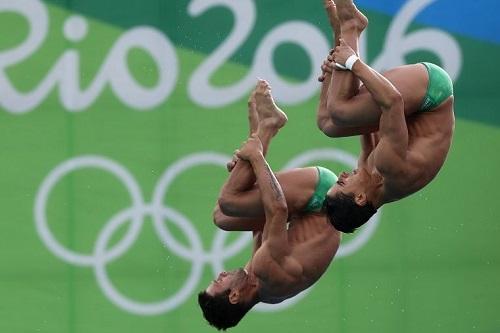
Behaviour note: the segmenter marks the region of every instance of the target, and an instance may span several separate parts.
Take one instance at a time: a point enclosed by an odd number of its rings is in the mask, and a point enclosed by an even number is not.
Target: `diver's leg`
[[[248,217],[263,216],[263,210],[259,192],[255,184],[255,176],[250,164],[246,161],[240,160],[236,160],[231,172],[226,182],[223,186],[218,201],[218,205],[223,213],[230,216],[237,216]],[[260,79],[249,101],[249,107],[250,133],[255,132],[255,124],[258,123],[256,131],[263,145],[264,150],[264,154],[266,154],[272,139],[286,123],[287,119],[286,115],[276,106],[272,97],[269,83]]]
[[[366,126],[365,125],[352,127],[339,126],[333,122],[332,115],[328,108],[328,102],[329,94],[331,97],[330,88],[332,77],[337,80],[333,94],[343,90],[354,91],[359,87],[359,81],[356,81],[352,74],[345,74],[342,72],[332,70],[332,61],[331,56],[332,50],[329,55],[322,65],[322,73],[319,79],[321,83],[320,99],[317,112],[317,125],[320,130],[327,135],[333,137],[340,137],[356,135],[363,133],[369,133],[377,130],[378,123]],[[340,45],[341,29],[341,22],[338,16],[337,7],[332,0],[324,0],[324,5],[334,36],[334,47]],[[352,33],[360,34],[365,26],[364,21],[360,23],[347,22],[350,24],[344,24],[344,33],[349,39]],[[338,108],[339,103],[333,103],[333,107]],[[352,44],[357,48],[357,42]],[[346,94],[344,92],[341,96]],[[338,97],[341,101],[341,97]]]
[[[380,111],[376,103],[372,100],[371,96],[365,89],[360,91],[360,81],[349,71],[337,71],[333,72],[328,93],[327,104],[326,108],[327,112],[323,114],[322,120],[318,118],[318,125],[323,132],[332,137],[341,136],[353,135],[371,132],[378,128],[378,120],[380,116]],[[362,32],[364,31],[368,24],[367,18],[357,9],[352,0],[336,0],[336,10],[341,32],[341,38],[359,55],[359,39]],[[333,58],[329,56],[328,60],[333,62]]]

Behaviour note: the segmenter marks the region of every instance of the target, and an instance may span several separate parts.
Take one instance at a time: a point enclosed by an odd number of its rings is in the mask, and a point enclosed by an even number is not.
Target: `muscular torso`
[[[406,195],[413,193],[417,191],[429,183],[437,174],[443,165],[450,147],[452,138],[454,125],[453,104],[453,97],[451,97],[436,109],[431,111],[415,114],[407,118],[407,122],[409,137],[409,141],[407,161],[408,165],[406,179],[402,185],[406,190]]]
[[[382,74],[396,87],[403,97],[409,140],[406,168],[403,173],[389,180],[392,186],[387,186],[383,202],[395,201],[407,196],[419,190],[425,186],[437,175],[445,160],[450,147],[454,128],[453,97],[449,98],[438,107],[430,111],[422,112],[420,108],[427,92],[428,74],[424,64],[415,64],[397,67]],[[297,212],[303,208],[314,191],[316,172],[312,167],[304,169],[297,169],[278,174],[278,179],[282,185],[290,212]],[[361,86],[357,99],[361,100],[365,109],[374,117],[372,121],[379,123],[381,111],[365,87]],[[368,157],[366,165],[369,172],[377,172],[374,163],[375,150]],[[367,129],[373,130],[372,125],[367,125]]]
[[[321,214],[308,214],[301,216],[296,216],[289,222],[288,235],[288,241],[291,248],[290,254],[279,262],[272,257],[265,241],[256,252],[252,260],[253,269],[260,282],[260,296],[263,302],[270,303],[278,303],[297,294],[310,286],[317,281],[326,270],[331,262],[338,248],[340,241],[340,233],[334,229],[325,216]]]
[[[420,64],[399,67],[383,74],[388,78],[400,92],[404,100],[409,139],[407,161],[407,167],[402,174],[389,181],[392,185],[386,189],[385,202],[394,201],[407,196],[419,190],[425,186],[437,175],[445,160],[451,144],[454,126],[453,97],[450,97],[438,107],[430,111],[422,112],[420,108],[427,90],[428,78],[427,72],[424,66]],[[375,170],[374,161],[375,149],[366,161],[369,170]]]

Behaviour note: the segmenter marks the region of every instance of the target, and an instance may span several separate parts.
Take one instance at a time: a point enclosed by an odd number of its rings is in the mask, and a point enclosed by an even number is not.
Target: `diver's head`
[[[237,325],[244,316],[258,301],[258,290],[255,284],[249,281],[247,272],[243,268],[228,272],[221,272],[216,280],[213,280],[207,288],[198,294],[198,302],[205,318],[210,324],[220,330],[224,330]]]
[[[324,206],[325,212],[333,226],[338,230],[345,233],[351,233],[368,221],[377,211],[372,201],[374,194],[374,183],[369,173],[364,169],[357,169],[349,173],[345,172],[341,173],[336,184],[329,190],[325,199]]]

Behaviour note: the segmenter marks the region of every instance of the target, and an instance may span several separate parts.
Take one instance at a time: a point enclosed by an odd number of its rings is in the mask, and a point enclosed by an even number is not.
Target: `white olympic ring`
[[[154,189],[152,203],[145,203],[140,187],[132,175],[121,165],[105,157],[91,155],[77,157],[64,162],[51,171],[43,181],[36,195],[34,211],[36,229],[42,241],[55,256],[68,263],[78,266],[93,266],[97,282],[102,291],[111,302],[123,310],[140,315],[156,315],[173,310],[190,297],[202,277],[205,264],[211,265],[214,276],[224,269],[224,262],[239,253],[252,242],[251,233],[240,233],[237,239],[225,247],[228,232],[217,230],[209,252],[205,251],[198,232],[189,219],[174,209],[165,205],[168,198],[168,189],[178,175],[193,167],[203,165],[214,165],[224,168],[230,156],[212,152],[202,152],[183,157],[166,169]],[[131,206],[115,214],[104,226],[97,237],[92,254],[80,254],[60,244],[51,232],[47,221],[46,208],[50,193],[56,184],[65,176],[74,171],[87,168],[97,168],[112,174],[123,183],[131,198]],[[154,229],[165,248],[181,258],[192,263],[190,274],[180,289],[174,294],[159,302],[145,303],[132,300],[118,291],[110,280],[106,270],[106,265],[124,255],[137,239],[145,222],[145,216],[151,216]],[[321,149],[305,152],[287,163],[284,169],[304,166],[314,161],[329,160],[340,162],[354,168],[356,161],[355,157],[343,151],[332,149]],[[378,224],[380,215],[376,213],[371,223],[361,230],[353,240],[346,244],[342,244],[336,257],[349,256],[364,245],[372,235]],[[258,311],[275,311],[284,309],[296,303],[308,293],[309,289],[279,304],[260,304],[254,308]],[[189,244],[189,248],[177,241],[170,232],[165,221],[170,221],[185,234]],[[112,235],[126,223],[130,223],[124,237],[113,246],[108,248]]]

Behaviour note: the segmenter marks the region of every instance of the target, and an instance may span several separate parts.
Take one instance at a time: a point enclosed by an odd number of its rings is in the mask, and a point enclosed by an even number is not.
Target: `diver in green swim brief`
[[[363,224],[384,204],[398,200],[418,191],[432,181],[444,163],[451,144],[454,129],[453,96],[453,84],[448,74],[439,66],[425,62],[397,67],[380,74],[361,60],[358,53],[358,42],[360,35],[368,24],[368,19],[357,9],[352,0],[325,0],[325,8],[335,35],[335,46],[323,64],[319,80],[322,84],[317,119],[318,126],[327,136],[334,137],[360,135],[362,151],[359,158],[357,170],[340,174],[338,183],[329,190],[325,204],[327,213],[338,230],[350,233]]]
[[[329,170],[321,167],[298,168],[274,174],[265,157],[267,149],[272,138],[287,121],[285,114],[274,103],[269,85],[264,80],[259,82],[249,102],[250,137],[235,154],[236,158],[229,165],[230,174],[222,189],[214,214],[214,221],[217,226],[225,230],[247,230],[253,232],[253,250],[247,262],[241,268],[226,272],[221,272],[198,296],[198,302],[205,318],[209,324],[219,329],[225,329],[235,326],[255,304],[260,302],[275,304],[292,297],[314,284],[327,270],[339,247],[341,233],[334,228],[325,214],[323,205],[327,191],[337,180],[337,176]]]
[[[264,221],[264,210],[260,190],[255,181],[255,174],[249,165],[235,157],[228,165],[229,175],[220,192],[214,212],[214,222],[219,228],[229,231],[249,231],[262,230]],[[277,172],[276,176],[283,190],[290,216],[318,215],[324,217],[324,203],[327,192],[339,180],[335,173],[321,166],[312,166]],[[275,105],[270,91],[270,87],[266,81],[260,80],[257,85],[249,100],[250,134],[257,133],[259,138],[263,145],[264,157],[272,139],[287,122],[287,116]]]
[[[428,85],[425,96],[422,103],[420,110],[423,111],[430,111],[435,109],[450,97],[453,96],[453,84],[451,79],[444,69],[434,64],[426,62],[422,62],[421,64],[424,65],[427,70],[428,76]]]
[[[338,178],[333,172],[325,168],[320,166],[316,166],[317,171],[318,175],[318,179],[316,185],[315,190],[305,208],[304,209],[304,213],[313,212],[319,212],[322,210],[326,195],[330,188],[337,182]]]

